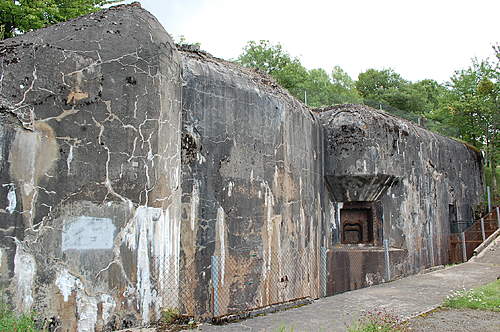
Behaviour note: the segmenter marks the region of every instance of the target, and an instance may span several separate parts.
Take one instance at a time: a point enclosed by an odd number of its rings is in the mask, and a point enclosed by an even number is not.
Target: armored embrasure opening
[[[346,202],[340,210],[340,243],[348,245],[378,245],[380,241],[379,242],[378,230],[379,226],[376,220],[375,202]]]
[[[341,212],[342,238],[342,244],[373,244],[373,219],[369,209],[342,209]]]
[[[327,187],[338,207],[336,224],[337,226],[332,233],[332,242],[337,244],[348,245],[382,246],[382,205],[379,198],[393,185],[399,180],[396,176],[384,174],[376,175],[356,175],[326,176],[327,183]]]

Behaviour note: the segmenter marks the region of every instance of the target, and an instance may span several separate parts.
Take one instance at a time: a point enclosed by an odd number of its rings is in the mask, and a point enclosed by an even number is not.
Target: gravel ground
[[[500,332],[500,312],[487,311],[467,309],[439,309],[431,313],[411,320],[409,326],[412,332],[460,332],[464,331],[471,332]]]

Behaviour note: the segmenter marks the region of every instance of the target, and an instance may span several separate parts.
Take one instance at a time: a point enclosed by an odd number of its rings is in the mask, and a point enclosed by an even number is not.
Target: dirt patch
[[[440,309],[429,314],[421,316],[411,320],[409,326],[411,332],[454,332],[458,331],[477,332],[496,332],[500,331],[500,312],[485,311],[469,309]]]

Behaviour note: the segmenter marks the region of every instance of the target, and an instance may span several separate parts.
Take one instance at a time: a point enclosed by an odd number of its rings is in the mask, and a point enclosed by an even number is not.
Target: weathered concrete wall
[[[53,316],[61,331],[89,331],[124,327],[156,318],[165,296],[175,298],[175,288],[167,289],[159,280],[170,278],[176,281],[180,244],[180,111],[181,107],[180,58],[170,38],[154,17],[139,8],[123,7],[93,14],[0,43],[0,253],[1,287],[7,287],[17,308],[21,310],[36,310],[46,317]]]
[[[479,153],[461,143],[430,132],[411,123],[368,107],[357,105],[341,105],[318,114],[325,127],[325,175],[335,201],[339,203],[353,201],[373,201],[380,200],[383,212],[383,239],[389,239],[391,248],[408,250],[408,257],[402,265],[392,266],[393,274],[403,274],[414,273],[430,266],[448,263],[449,215],[449,205],[454,205],[457,209],[457,220],[472,220],[472,211],[482,198],[481,157]]]
[[[150,14],[138,8],[127,6],[108,10],[0,43],[0,286],[6,289],[18,310],[36,310],[64,331],[110,330],[157,320],[160,309],[176,307],[198,317],[215,317],[306,297],[314,298],[353,288],[363,287],[448,261],[449,205],[457,207],[457,220],[469,219],[482,194],[480,155],[462,144],[427,131],[405,121],[363,106],[348,105],[331,108],[317,116],[265,76],[196,51],[178,51],[163,28]],[[341,213],[356,215],[361,210],[368,233],[363,233],[363,248],[341,245]],[[390,253],[382,251],[383,240],[390,240]]]
[[[193,52],[182,52],[184,62],[182,165],[183,210],[182,219],[182,254],[187,266],[187,274],[196,276],[192,286],[196,306],[190,310],[200,313],[211,312],[216,316],[309,296],[314,298],[319,296],[319,249],[322,244],[321,231],[324,184],[322,165],[322,132],[318,121],[309,110],[266,77],[226,62],[216,60],[204,54]],[[211,295],[210,284],[216,289]],[[217,266],[211,262],[213,255]]]

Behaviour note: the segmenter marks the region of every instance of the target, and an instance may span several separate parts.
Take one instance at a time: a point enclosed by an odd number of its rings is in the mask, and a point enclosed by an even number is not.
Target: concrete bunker
[[[201,52],[176,46],[155,18],[138,7],[121,6],[0,42],[0,75],[3,79],[0,94],[0,254],[1,282],[18,310],[37,310],[57,327],[69,331],[103,331],[147,324],[158,319],[165,308],[174,308],[198,319],[211,319],[313,299],[390,280],[447,262],[450,221],[470,219],[471,207],[479,203],[482,194],[481,157],[460,143],[363,105],[341,105],[314,112],[288,94],[269,77]],[[21,85],[18,77],[27,77]]]
[[[337,215],[331,224],[332,249],[328,251],[329,269],[329,285],[327,293],[331,294],[388,280],[439,264],[446,264],[449,259],[449,244],[450,224],[455,220],[470,220],[472,208],[480,203],[482,190],[481,167],[481,157],[479,153],[458,142],[430,132],[412,123],[362,105],[340,105],[318,110],[318,115],[324,125],[325,149],[324,172],[331,201],[332,213]],[[373,231],[364,236],[364,229],[370,229],[370,223],[363,221],[372,218]],[[358,218],[359,222],[343,222],[343,216]],[[345,240],[345,224],[353,237]],[[345,213],[344,208],[353,208],[359,211]],[[456,156],[454,160],[450,159],[450,155]],[[350,271],[343,274],[337,271]],[[370,237],[373,233],[373,243]]]

